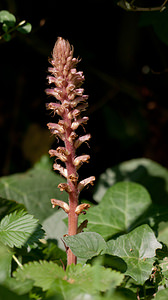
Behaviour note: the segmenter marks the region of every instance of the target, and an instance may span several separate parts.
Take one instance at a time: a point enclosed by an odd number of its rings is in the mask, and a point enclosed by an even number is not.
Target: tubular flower
[[[53,113],[59,115],[60,119],[57,123],[48,123],[47,125],[51,133],[63,141],[65,147],[59,147],[55,150],[53,149],[49,150],[50,157],[56,157],[56,159],[53,168],[58,171],[67,179],[67,184],[63,183],[58,186],[62,192],[64,189],[69,195],[69,210],[65,204],[65,209],[61,202],[53,202],[53,198],[52,201],[53,207],[61,203],[60,207],[62,207],[68,214],[69,223],[68,228],[68,234],[72,235],[77,233],[77,217],[82,209],[77,209],[79,193],[88,183],[92,184],[96,177],[92,176],[87,179],[85,179],[78,183],[78,170],[82,165],[84,163],[89,161],[90,156],[86,155],[76,156],[76,149],[79,148],[82,143],[89,141],[91,137],[89,133],[79,137],[76,131],[80,125],[84,126],[88,121],[88,117],[84,116],[82,118],[81,113],[87,109],[88,105],[87,101],[88,96],[83,94],[84,90],[81,86],[84,80],[83,72],[77,71],[76,66],[79,61],[78,59],[73,57],[74,48],[69,43],[69,42],[59,37],[56,42],[53,51],[51,61],[50,59],[51,66],[48,70],[50,74],[47,78],[51,87],[45,90],[47,95],[55,97],[55,101],[46,104],[46,108],[53,111]],[[61,165],[57,163],[57,160],[61,161]]]

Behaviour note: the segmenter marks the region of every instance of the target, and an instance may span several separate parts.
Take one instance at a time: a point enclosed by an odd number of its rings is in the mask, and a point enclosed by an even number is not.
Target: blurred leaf
[[[40,159],[40,160],[35,163],[33,168],[36,169],[41,169],[52,170],[52,161],[50,157],[48,156],[50,155],[42,155]]]
[[[166,289],[160,290],[160,291],[156,293],[155,300],[167,300],[168,298],[168,288],[164,288]]]
[[[140,22],[140,26],[153,26],[153,28],[155,32],[162,42],[163,42],[168,45],[168,9],[167,7],[164,11],[160,12],[161,11],[151,12],[144,12],[141,16]]]
[[[7,32],[8,31],[8,27],[6,23],[3,23],[2,28],[4,32]]]
[[[55,198],[60,199],[66,202],[68,201],[66,192],[61,192],[57,187],[60,182],[65,182],[65,179],[61,177],[52,171],[45,169],[40,168],[36,168],[24,173],[16,174],[0,178],[0,191],[1,197],[11,200],[11,199],[23,204],[25,206],[29,213],[33,215],[42,222],[45,219],[54,213],[54,211],[51,205],[50,199]]]
[[[25,208],[23,204],[20,204],[15,201],[11,200],[8,200],[0,197],[0,220],[6,215],[16,210],[25,210]]]
[[[3,299],[8,300],[30,300],[29,296],[27,295],[18,295],[12,291],[10,291],[7,287],[1,286],[0,287],[0,300],[5,300]]]
[[[10,247],[20,247],[25,245],[26,244],[32,244],[37,241],[44,236],[44,232],[36,219],[31,215],[30,215],[23,211],[14,211],[14,213],[12,213],[6,216],[1,220],[0,225],[0,241],[4,244],[9,246]]]
[[[168,222],[162,222],[159,224],[158,233],[158,240],[161,241],[168,246]]]
[[[25,281],[21,280],[22,281],[17,280],[14,278],[11,277],[6,280],[4,285],[11,291],[17,294],[18,295],[22,295],[27,293],[32,289],[34,281],[30,279],[26,279]]]
[[[11,35],[7,33],[6,32],[3,36],[3,38],[6,40],[4,41],[8,41],[7,42],[11,40]]]
[[[17,30],[22,33],[25,34],[30,33],[32,29],[32,25],[31,24],[27,22],[27,23],[22,26],[18,27]]]
[[[122,163],[112,168],[108,168],[105,172],[101,174],[97,184],[95,193],[94,194],[94,199],[99,202],[101,200],[107,189],[119,181],[133,181],[142,184],[147,189],[150,194],[153,201],[159,204],[167,203],[168,197],[168,170],[157,163],[145,158],[135,159],[128,161]]]
[[[8,11],[4,10],[0,11],[0,23],[4,23],[9,27],[13,27],[15,25],[16,21],[16,20],[15,16]]]
[[[80,287],[81,291],[90,293],[94,293],[97,291],[105,292],[107,289],[111,288],[111,289],[116,287],[120,285],[124,277],[124,275],[116,271],[114,271],[109,268],[105,268],[101,266],[97,265],[92,265],[94,266],[88,265],[83,266],[81,265],[76,265],[76,266],[72,264],[72,265],[68,266],[67,271],[66,269],[67,276],[69,281],[72,280],[74,285],[75,284],[80,285]]]
[[[127,269],[125,274],[130,276],[140,284],[143,285],[146,280],[148,279],[150,274],[151,274],[154,261],[153,257],[156,255],[156,249],[162,248],[162,245],[157,241],[155,236],[151,228],[147,225],[143,225],[138,227],[131,232],[127,234],[123,235],[119,237],[115,240],[111,240],[107,242],[107,248],[106,253],[108,254],[115,255],[121,257],[125,261],[127,265]]]
[[[11,252],[9,248],[0,243],[0,283],[2,283],[10,276],[11,270],[11,262],[13,253]]]
[[[88,299],[93,300],[91,299],[99,300],[99,292],[108,290],[109,288],[113,289],[120,285],[123,279],[123,275],[118,272],[114,271],[110,269],[106,269],[101,266],[96,265],[92,266],[88,265],[83,266],[79,265],[72,265],[68,266],[66,272],[67,280],[57,279],[54,281],[46,295],[49,296],[54,296],[55,293],[63,294],[65,300],[81,299]],[[93,296],[97,295],[98,298]],[[56,297],[51,299],[57,299]]]
[[[96,206],[90,208],[87,213],[88,225],[85,231],[91,231],[96,232],[103,236],[105,239],[109,238],[118,233],[121,233],[129,231],[134,222],[143,215],[146,210],[147,210],[151,203],[150,195],[144,187],[136,183],[128,182],[119,182],[107,190],[100,203]],[[85,216],[81,216],[80,220],[85,218]]]
[[[64,240],[66,244],[78,258],[86,259],[86,260],[90,259],[94,256],[96,256],[100,254],[106,247],[106,243],[104,239],[100,235],[95,232],[84,232],[73,236],[66,236],[62,239]]]
[[[45,231],[46,235],[48,239],[55,239],[58,241],[58,245],[61,249],[65,250],[64,244],[63,243],[61,239],[62,238],[64,234],[68,232],[68,228],[66,224],[65,224],[63,220],[67,216],[63,210],[59,210],[55,209],[55,212],[43,221],[42,225]]]
[[[49,288],[56,278],[64,278],[65,276],[65,272],[63,268],[52,262],[42,261],[38,262],[29,262],[29,264],[27,264],[23,265],[23,269],[18,268],[14,274],[13,274],[16,279],[22,281],[27,280],[25,279],[30,279],[34,280],[34,285],[38,287],[40,287],[45,291]]]

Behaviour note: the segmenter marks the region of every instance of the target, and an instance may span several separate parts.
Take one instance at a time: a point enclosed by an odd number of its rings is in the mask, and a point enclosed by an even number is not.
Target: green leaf
[[[94,195],[94,199],[99,202],[101,200],[107,189],[119,181],[131,181],[139,183],[143,185],[147,189],[150,194],[152,199],[155,203],[162,204],[167,203],[168,197],[168,170],[157,163],[152,161],[148,159],[143,158],[141,159],[135,159],[128,161],[122,163],[112,168],[108,168],[100,177],[98,181],[96,190]]]
[[[4,284],[5,286],[6,287],[11,291],[17,294],[18,295],[23,295],[27,293],[32,289],[34,281],[30,279],[26,279],[25,281],[21,280],[22,281],[17,280],[14,278],[11,277],[7,279]]]
[[[8,215],[1,220],[0,225],[0,241],[4,244],[9,246],[10,247],[20,247],[28,244],[32,244],[37,241],[44,236],[44,232],[39,224],[37,219],[23,211],[15,211],[15,212]]]
[[[3,283],[6,279],[7,278],[10,276],[11,268],[11,262],[13,253],[8,249],[9,248],[0,243],[0,283]]]
[[[66,202],[69,200],[65,191],[61,193],[57,187],[60,182],[65,182],[65,180],[56,174],[52,171],[40,168],[36,168],[24,173],[16,174],[5,177],[1,177],[0,182],[0,196],[10,200],[14,200],[20,203],[24,204],[29,213],[35,216],[41,222],[47,218],[54,213],[56,209],[52,209],[50,199],[53,198],[60,199]]]
[[[7,33],[6,32],[3,36],[4,40],[8,42],[9,41],[11,40],[11,35]]]
[[[25,210],[25,208],[23,204],[20,204],[15,201],[5,199],[0,197],[0,220],[6,215],[16,210]]]
[[[63,243],[61,239],[66,232],[68,232],[68,228],[64,221],[63,221],[66,216],[64,211],[62,210],[55,210],[55,213],[47,218],[46,218],[42,224],[43,227],[45,231],[46,235],[48,239],[55,239],[58,241],[58,245],[61,249],[65,250],[64,244]]]
[[[88,265],[83,266],[79,265],[72,265],[67,267],[66,272],[67,280],[60,279],[56,279],[51,286],[47,293],[47,297],[59,294],[64,295],[64,300],[81,299],[95,299],[95,300],[100,298],[94,298],[94,295],[99,295],[99,292],[104,292],[109,289],[113,289],[120,285],[124,277],[123,274],[120,273],[107,268],[107,269],[101,266],[96,265],[92,266]],[[52,299],[57,299],[56,297]]]
[[[133,226],[135,221],[142,216],[147,209],[151,203],[150,195],[144,187],[136,183],[128,182],[120,182],[108,189],[103,198],[101,202],[96,206],[90,208],[87,213],[88,225],[86,231],[91,231],[96,232],[103,236],[105,239],[109,238],[118,233],[127,232]],[[80,219],[84,220],[84,215]]]
[[[142,225],[135,229],[131,232],[127,234],[123,235],[119,237],[115,240],[111,240],[107,242],[107,248],[106,253],[108,254],[115,255],[121,257],[125,261],[127,265],[127,269],[125,274],[130,276],[140,284],[142,285],[149,277],[151,273],[153,265],[155,253],[157,248],[162,248],[162,245],[157,241],[153,232],[148,225]]]
[[[3,299],[8,300],[30,300],[29,296],[27,295],[18,295],[12,291],[10,291],[7,287],[1,286],[0,287],[0,300],[5,300]]]
[[[140,26],[153,26],[153,28],[155,32],[162,42],[163,42],[168,45],[168,24],[167,20],[168,16],[168,9],[163,10],[165,11],[159,12],[161,11],[151,12],[146,12],[141,15],[140,24],[139,22]]]
[[[94,256],[95,256],[99,255],[102,251],[106,249],[106,243],[104,239],[98,234],[94,232],[84,232],[73,236],[67,236],[63,238],[63,239],[68,247],[69,246],[72,252],[79,258],[86,259],[86,260],[90,259]]]
[[[15,25],[16,21],[16,20],[15,16],[8,11],[4,10],[3,10],[1,11],[0,12],[0,23],[4,23],[7,24],[8,27],[13,27]]]
[[[94,293],[95,292],[99,291],[104,292],[110,288],[112,289],[120,285],[124,277],[124,275],[116,271],[114,271],[109,268],[105,268],[101,266],[97,265],[93,265],[93,266],[86,264],[88,265],[81,266],[83,265],[69,265],[66,271],[68,280],[73,281],[73,285],[74,284],[80,285],[80,288],[82,292]]]
[[[24,280],[29,279],[34,280],[34,285],[38,287],[41,287],[44,291],[48,290],[51,285],[54,281],[55,279],[59,278],[63,279],[65,276],[65,272],[63,268],[52,262],[42,261],[38,262],[31,262],[23,266],[23,269],[19,268],[13,274],[16,279],[21,281]]]
[[[30,33],[32,29],[32,25],[31,24],[27,22],[27,23],[22,26],[18,27],[17,30],[22,33],[25,34],[26,34]]]
[[[157,300],[167,300],[168,298],[168,288],[164,288],[166,289],[160,290],[160,291],[156,293],[156,295],[154,299]]]

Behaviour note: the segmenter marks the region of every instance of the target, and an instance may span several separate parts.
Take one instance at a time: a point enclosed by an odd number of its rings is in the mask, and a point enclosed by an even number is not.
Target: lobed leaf
[[[44,236],[44,231],[40,228],[42,227],[38,224],[38,220],[33,217],[33,216],[28,214],[22,210],[23,211],[14,211],[14,213],[12,213],[6,216],[1,220],[0,225],[0,241],[4,244],[9,246],[10,247],[20,247],[24,245],[31,244],[32,244],[37,241]]]
[[[143,284],[149,277],[151,273],[153,265],[155,253],[157,248],[162,248],[162,245],[157,241],[155,236],[151,228],[147,225],[142,225],[135,229],[131,232],[127,234],[123,235],[119,237],[115,240],[111,240],[107,242],[107,246],[106,253],[108,254],[115,255],[121,257],[125,261],[127,265],[127,269],[125,274],[130,276],[140,284]]]
[[[87,213],[88,225],[86,231],[91,231],[96,232],[103,236],[105,239],[109,238],[118,233],[121,233],[129,231],[131,227],[137,219],[141,217],[150,205],[151,203],[150,195],[144,187],[136,183],[128,182],[121,182],[116,184],[107,190],[103,198],[100,203],[96,206],[90,208]],[[82,215],[81,220],[85,219]]]
[[[157,163],[149,159],[143,158],[138,159],[133,159],[122,163],[112,168],[108,168],[105,172],[101,174],[97,184],[95,193],[94,194],[94,199],[99,202],[100,202],[107,189],[116,183],[120,181],[130,181],[142,184],[146,188],[150,194],[153,201],[159,204],[167,202],[168,196],[168,170]]]

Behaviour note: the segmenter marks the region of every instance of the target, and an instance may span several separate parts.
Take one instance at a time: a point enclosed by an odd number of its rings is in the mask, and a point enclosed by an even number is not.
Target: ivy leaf
[[[96,206],[90,208],[87,213],[88,225],[86,231],[91,231],[96,232],[103,236],[105,239],[109,238],[118,233],[123,233],[127,232],[138,218],[143,215],[151,203],[150,195],[144,187],[136,183],[128,182],[120,182],[108,189],[103,198],[101,202]],[[80,219],[84,220],[84,215]]]
[[[13,27],[15,25],[16,21],[16,20],[15,16],[8,11],[4,10],[0,11],[0,23],[4,23],[9,27]]]
[[[143,225],[138,227],[131,232],[127,234],[123,235],[119,237],[115,240],[111,240],[107,242],[107,249],[105,253],[118,256],[122,258],[126,262],[127,266],[127,270],[126,270],[125,274],[130,276],[140,284],[142,285],[149,277],[151,273],[153,265],[155,253],[156,249],[162,248],[162,245],[157,241],[153,232],[151,228],[147,225]]]
[[[168,195],[168,170],[157,163],[149,159],[142,158],[138,159],[133,159],[122,163],[112,168],[108,168],[105,172],[101,174],[97,184],[95,192],[93,198],[98,202],[100,202],[105,193],[109,187],[120,181],[130,181],[138,183],[142,185],[147,189],[150,194],[152,199],[156,203],[161,204],[167,203]]]
[[[0,223],[0,241],[4,244],[9,246],[10,247],[20,247],[24,245],[31,244],[32,244],[37,241],[44,236],[44,232],[39,224],[37,219],[23,211],[15,211],[15,212],[8,215],[3,218]]]
[[[38,168],[34,168],[29,171],[24,173],[16,174],[5,177],[1,177],[0,182],[0,193],[1,197],[11,200],[14,200],[20,203],[24,204],[29,213],[35,216],[41,222],[47,218],[55,212],[52,208],[50,200],[52,198],[60,199],[66,202],[68,201],[67,193],[63,192],[61,193],[57,187],[60,182],[66,181],[58,175],[51,171],[46,169]]]
[[[106,243],[104,239],[98,233],[92,232],[84,232],[73,236],[67,236],[63,238],[63,239],[68,247],[70,247],[71,251],[79,258],[88,260],[95,256],[99,255],[102,251],[106,249]]]
[[[24,280],[29,279],[34,280],[34,285],[38,287],[41,287],[44,291],[48,290],[51,285],[54,281],[54,280],[58,278],[61,279],[65,278],[65,272],[63,268],[52,262],[42,261],[38,262],[31,262],[27,264],[23,265],[23,269],[19,268],[13,274],[16,279],[21,281]]]

